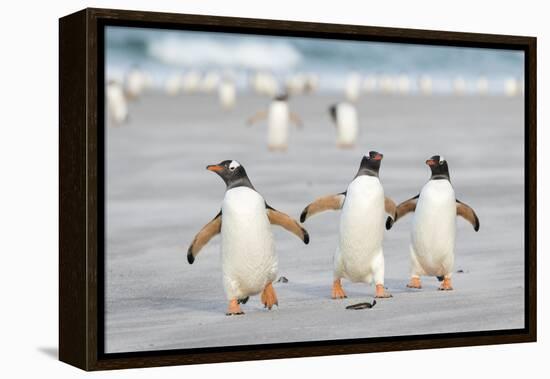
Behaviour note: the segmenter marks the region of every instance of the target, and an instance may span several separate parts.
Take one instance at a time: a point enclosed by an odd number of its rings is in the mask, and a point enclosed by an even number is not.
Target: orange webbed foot
[[[241,309],[238,301],[235,297],[235,299],[231,299],[229,303],[228,309],[226,313],[227,316],[236,315],[243,315],[244,313]]]
[[[444,278],[439,288],[440,291],[448,291],[453,290],[452,284],[450,278]]]
[[[420,278],[418,277],[411,277],[410,281],[407,285],[407,288],[421,289],[422,288]]]
[[[376,287],[376,292],[375,297],[378,298],[390,298],[393,296],[388,292],[387,292],[383,284],[377,284]]]
[[[341,284],[341,280],[340,279],[336,279],[333,283],[332,292],[332,296],[331,294],[332,299],[340,299],[347,298],[347,296]]]
[[[262,292],[261,297],[261,301],[264,306],[270,310],[271,310],[274,305],[278,305],[278,300],[274,289],[272,285],[272,283],[268,283]]]

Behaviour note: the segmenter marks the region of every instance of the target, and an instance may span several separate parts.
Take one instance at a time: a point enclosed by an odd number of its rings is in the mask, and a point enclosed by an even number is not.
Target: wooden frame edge
[[[536,342],[536,63],[536,38],[532,37],[363,26],[211,16],[89,8],[61,18],[59,22],[59,103],[60,153],[59,208],[60,215],[59,246],[60,269],[59,274],[59,360],[85,370],[101,370],[191,364],[363,353],[528,342]],[[253,31],[265,28],[291,34],[301,33],[338,33],[344,38],[357,38],[367,35],[390,42],[400,39],[443,45],[468,46],[480,43],[524,47],[528,64],[526,68],[525,128],[529,151],[528,161],[531,175],[525,175],[529,198],[526,209],[530,217],[528,221],[529,234],[527,245],[529,261],[525,270],[529,277],[529,285],[526,291],[529,301],[528,333],[511,334],[496,336],[486,336],[439,338],[418,338],[404,341],[380,342],[308,347],[295,346],[282,349],[267,348],[250,351],[156,355],[122,358],[98,359],[97,259],[98,249],[97,178],[98,158],[98,108],[99,94],[97,84],[98,33],[97,24],[99,19],[147,21],[177,25],[196,24],[211,26],[229,25]],[[84,54],[67,54],[84,47]]]

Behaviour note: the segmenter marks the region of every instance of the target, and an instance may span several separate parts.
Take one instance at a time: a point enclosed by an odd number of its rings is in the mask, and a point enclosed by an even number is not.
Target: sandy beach
[[[267,98],[239,94],[234,111],[222,112],[216,96],[147,94],[130,105],[130,122],[119,127],[107,122],[106,139],[107,184],[105,329],[106,353],[119,352],[425,334],[522,328],[524,324],[524,194],[523,97],[364,96],[359,100],[360,136],[356,149],[338,150],[335,144],[335,131],[326,108],[339,99],[337,95],[296,96],[289,104],[303,119],[304,129],[291,128],[288,152],[274,153],[267,151],[265,122],[247,128],[245,119],[268,104]],[[206,165],[234,158],[244,165],[253,184],[270,205],[297,218],[304,206],[318,196],[344,191],[356,173],[361,157],[371,149],[384,153],[380,176],[386,195],[399,202],[417,194],[430,175],[424,161],[433,154],[442,154],[449,162],[451,178],[458,198],[475,208],[482,226],[477,234],[465,220],[458,218],[454,291],[439,292],[436,278],[423,278],[423,290],[408,290],[410,216],[398,222],[385,236],[386,286],[394,298],[377,300],[375,308],[357,311],[345,310],[346,305],[373,300],[374,286],[344,282],[348,299],[331,301],[332,260],[337,241],[339,212],[328,212],[312,218],[305,223],[312,241],[306,246],[294,236],[274,226],[280,276],[288,278],[288,283],[275,283],[280,307],[267,312],[256,295],[243,308],[245,316],[224,316],[227,305],[222,285],[219,236],[212,240],[198,256],[194,264],[188,265],[185,252],[197,231],[218,213],[226,187],[218,176],[205,170]]]

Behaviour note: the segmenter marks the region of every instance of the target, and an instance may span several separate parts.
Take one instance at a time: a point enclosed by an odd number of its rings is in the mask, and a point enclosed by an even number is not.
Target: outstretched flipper
[[[397,207],[395,203],[391,198],[387,197],[385,197],[385,211],[389,216],[389,218],[395,221],[396,217]]]
[[[220,233],[221,229],[222,219],[222,212],[220,211],[213,220],[212,220],[203,227],[195,237],[189,248],[187,253],[187,257],[189,264],[193,264],[195,258],[203,247],[216,235]]]
[[[289,112],[289,117],[292,122],[297,126],[295,127],[301,128],[303,127],[303,123],[301,119],[296,112]]]
[[[249,118],[248,117],[247,123],[249,126],[263,119],[267,118],[267,116],[268,112],[265,110],[260,110],[255,114]]]
[[[328,210],[338,210],[342,208],[346,196],[346,192],[344,192],[339,194],[333,195],[324,196],[317,199],[304,208],[301,214],[300,219],[302,223],[306,221],[306,219],[318,213]]]
[[[386,221],[386,229],[388,230],[392,228],[393,224],[403,217],[407,214],[411,212],[415,211],[417,202],[419,195],[418,195],[405,201],[399,204],[396,208],[395,214],[395,218],[388,217]]]
[[[466,204],[456,199],[457,215],[462,217],[472,224],[473,227],[476,232],[478,231],[480,227],[480,223],[478,218],[476,214],[472,208]]]
[[[299,238],[306,244],[310,243],[309,242],[309,235],[307,231],[299,225],[299,223],[286,214],[277,210],[266,204],[267,214],[269,220],[271,224],[278,225],[282,227],[288,231],[294,234]]]

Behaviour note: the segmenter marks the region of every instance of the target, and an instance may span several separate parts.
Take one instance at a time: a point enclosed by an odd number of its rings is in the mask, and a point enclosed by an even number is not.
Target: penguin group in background
[[[112,80],[108,82],[106,91],[107,103],[107,111],[109,118],[113,121],[115,125],[119,125],[127,121],[128,117],[128,107],[126,98],[122,86],[117,82]]]
[[[307,206],[301,213],[300,221],[304,222],[310,217],[320,212],[328,210],[341,210],[339,238],[334,260],[334,278],[332,286],[332,299],[339,299],[347,297],[341,283],[341,279],[345,278],[353,282],[375,283],[376,293],[377,298],[392,297],[384,288],[384,258],[382,246],[384,231],[385,213],[389,214],[391,220],[395,219],[396,204],[389,198],[385,196],[383,188],[379,178],[379,171],[383,155],[375,151],[371,151],[368,156],[363,157],[357,174],[345,192],[319,198]]]
[[[411,270],[409,288],[421,288],[421,276],[436,276],[441,283],[439,290],[453,290],[451,279],[453,270],[456,227],[456,216],[461,216],[471,223],[475,231],[479,230],[480,225],[478,217],[471,207],[457,199],[450,179],[448,163],[442,156],[434,155],[425,162],[431,168],[431,178],[423,187],[418,195],[398,205],[395,213],[395,217],[387,219],[386,228],[389,230],[395,222],[410,212],[414,212],[410,244]]]
[[[236,315],[243,314],[240,305],[246,303],[250,296],[261,293],[261,301],[268,310],[279,303],[272,285],[277,273],[278,262],[275,250],[271,224],[279,225],[300,238],[307,245],[309,241],[309,234],[298,223],[287,215],[269,206],[264,199],[254,188],[249,179],[243,166],[235,160],[227,160],[217,164],[207,166],[207,169],[216,173],[223,179],[227,187],[220,211],[213,220],[204,226],[196,236],[190,246],[187,254],[188,262],[192,264],[203,246],[214,236],[220,233],[222,238],[221,250],[224,287],[229,303],[226,315]]]
[[[288,104],[289,95],[285,93],[274,98],[270,104],[267,110],[261,110],[247,120],[248,125],[251,125],[260,120],[267,118],[268,129],[267,138],[268,149],[271,151],[286,151],[288,147],[289,121],[294,123],[298,127],[302,127],[303,123],[297,114],[291,111]]]
[[[341,103],[334,104],[329,107],[329,113],[335,125],[337,133],[336,143],[338,148],[353,148],[357,142],[358,132],[358,118],[355,106],[349,102],[339,102]]]

